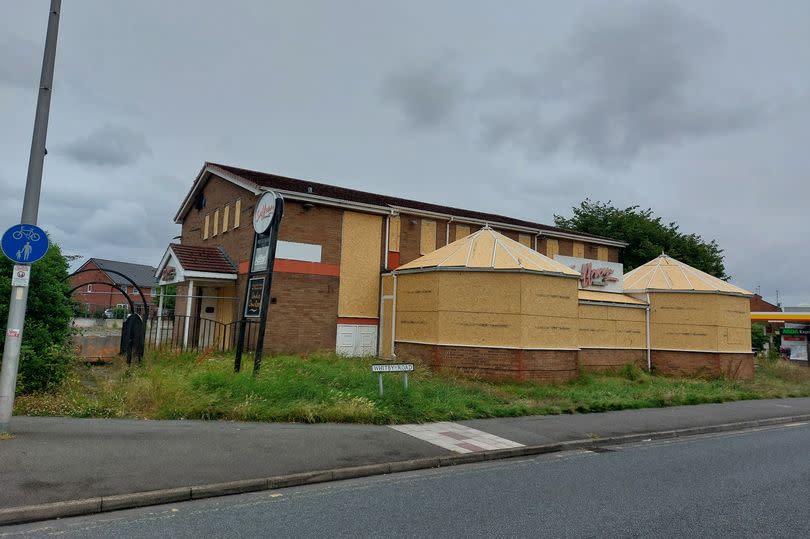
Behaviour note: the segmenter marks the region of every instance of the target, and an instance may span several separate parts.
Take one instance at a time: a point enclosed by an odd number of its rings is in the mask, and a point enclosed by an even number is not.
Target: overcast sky
[[[808,232],[810,187],[810,1],[702,0],[673,2],[596,0],[503,2],[439,1],[381,2],[377,0],[276,2],[66,0],[63,4],[39,222],[68,253],[155,264],[179,228],[171,219],[205,160],[553,224],[553,213],[566,214],[585,197],[653,208],[664,219],[721,244],[733,282],[773,300],[778,289],[785,304],[810,303]],[[27,166],[49,1],[5,1],[0,22],[0,228],[18,222]]]

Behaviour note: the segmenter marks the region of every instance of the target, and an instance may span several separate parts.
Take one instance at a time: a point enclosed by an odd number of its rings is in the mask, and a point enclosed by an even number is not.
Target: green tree
[[[68,295],[68,265],[58,245],[52,243],[44,258],[32,265],[26,319],[24,328],[17,387],[17,392],[26,393],[49,389],[61,383],[67,373],[73,358],[70,340],[72,333],[71,319],[73,313],[72,302]],[[11,287],[12,261],[0,256],[0,323],[2,327],[0,334],[0,348],[4,345]]]
[[[768,342],[768,338],[765,332],[765,325],[761,323],[752,323],[751,326],[751,332],[752,348],[758,351],[764,350],[764,345]]]
[[[729,279],[724,267],[723,251],[714,239],[706,243],[700,235],[682,233],[674,222],[664,224],[660,217],[656,217],[651,209],[643,209],[639,206],[620,208],[613,206],[610,201],[605,203],[586,199],[577,207],[572,207],[573,215],[569,218],[554,214],[555,226],[575,231],[598,235],[624,241],[629,245],[622,250],[622,261],[627,272],[657,257],[663,252],[678,260],[712,275],[725,280]]]

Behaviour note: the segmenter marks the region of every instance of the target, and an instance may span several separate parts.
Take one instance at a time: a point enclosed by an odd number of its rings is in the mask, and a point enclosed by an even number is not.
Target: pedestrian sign
[[[39,260],[45,255],[49,247],[49,241],[45,232],[40,228],[34,225],[26,224],[19,224],[11,227],[4,233],[0,241],[0,245],[4,254],[10,259],[18,264],[30,264]]]

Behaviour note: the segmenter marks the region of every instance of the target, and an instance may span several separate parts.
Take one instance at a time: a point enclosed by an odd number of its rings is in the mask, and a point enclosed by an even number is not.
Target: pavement
[[[0,440],[0,524],[51,518],[211,496],[503,458],[591,446],[636,441],[645,437],[664,438],[810,419],[810,398],[751,401],[588,414],[492,419],[404,426],[328,424],[277,424],[209,421],[161,421],[16,417],[12,419],[13,440]]]

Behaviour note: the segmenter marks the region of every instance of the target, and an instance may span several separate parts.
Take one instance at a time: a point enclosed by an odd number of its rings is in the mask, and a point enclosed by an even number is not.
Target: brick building
[[[72,294],[72,298],[90,314],[119,306],[129,308],[129,303],[122,292],[126,292],[130,297],[135,305],[136,313],[143,310],[140,293],[128,280],[113,272],[123,273],[132,279],[140,288],[148,305],[152,305],[152,296],[157,283],[155,276],[156,268],[152,266],[97,258],[90,258],[76,272],[70,278],[71,288],[79,286]]]
[[[350,355],[371,355],[377,353],[381,298],[381,275],[487,226],[531,249],[548,256],[563,255],[617,263],[623,242],[514,218],[376,194],[206,162],[199,173],[174,218],[182,227],[180,243],[169,245],[155,273],[161,285],[177,284],[176,313],[193,319],[209,320],[226,326],[242,317],[255,235],[252,225],[253,209],[261,194],[271,189],[285,198],[285,211],[280,227],[264,350],[272,352],[305,352],[336,349]],[[198,338],[193,331],[186,331],[185,340]]]

